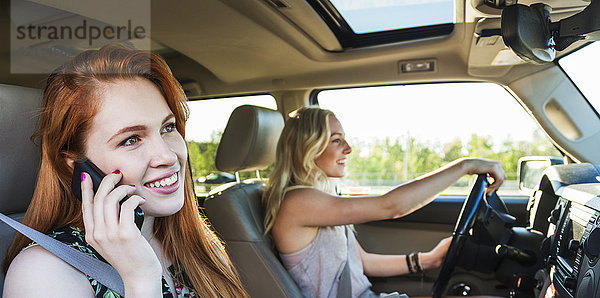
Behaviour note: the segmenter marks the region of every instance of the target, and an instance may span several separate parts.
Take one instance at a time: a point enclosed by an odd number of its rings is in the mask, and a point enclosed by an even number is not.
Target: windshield
[[[333,111],[343,125],[347,142],[352,145],[352,152],[347,159],[347,175],[337,181],[340,193],[349,195],[370,194],[383,194],[398,185],[421,176],[461,157],[474,156],[501,161],[508,177],[499,192],[502,196],[519,196],[517,174],[519,156],[561,156],[528,114],[504,87],[491,83],[461,83],[421,84],[325,90],[318,93],[317,98],[320,107]],[[474,176],[466,176],[444,191],[442,195],[462,196],[468,194]],[[494,113],[481,113],[482,106],[494,106]]]
[[[591,105],[597,112],[600,111],[600,88],[598,88],[598,84],[596,76],[600,65],[598,58],[600,54],[600,43],[595,42],[571,54],[558,60],[559,64],[586,98]]]

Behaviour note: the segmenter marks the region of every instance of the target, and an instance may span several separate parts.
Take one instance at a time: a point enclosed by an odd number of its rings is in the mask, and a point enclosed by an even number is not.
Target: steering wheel
[[[486,202],[483,199],[485,193],[485,189],[488,184],[487,178],[487,174],[479,174],[477,179],[468,197],[464,202],[453,233],[453,237],[450,245],[441,267],[440,272],[435,283],[434,283],[432,291],[432,297],[435,298],[441,297],[457,262],[458,258],[469,235],[469,231],[473,226],[477,212],[480,206]]]

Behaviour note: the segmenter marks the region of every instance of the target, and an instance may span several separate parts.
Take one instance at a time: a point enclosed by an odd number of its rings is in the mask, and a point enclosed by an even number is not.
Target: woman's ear
[[[78,159],[77,155],[71,152],[61,152],[61,155],[65,161],[67,165],[68,166],[72,169],[74,168],[74,164],[77,159]]]

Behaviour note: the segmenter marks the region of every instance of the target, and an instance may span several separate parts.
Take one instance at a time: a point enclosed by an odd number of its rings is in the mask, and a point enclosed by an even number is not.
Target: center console
[[[546,259],[546,267],[536,276],[541,297],[600,297],[600,264],[598,260],[600,253],[600,167],[589,164],[551,166],[544,174],[538,188],[531,198],[529,204],[532,227],[547,234],[542,243],[541,253]]]

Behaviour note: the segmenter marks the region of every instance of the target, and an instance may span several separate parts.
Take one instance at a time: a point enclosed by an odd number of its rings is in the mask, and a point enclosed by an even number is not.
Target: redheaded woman
[[[187,151],[184,139],[187,111],[185,95],[163,59],[151,53],[112,45],[78,55],[51,74],[45,90],[39,128],[35,135],[41,147],[41,165],[34,196],[23,223],[111,264],[123,279],[126,297],[247,296],[221,242],[209,228],[199,212],[187,164]],[[116,293],[80,272],[39,246],[30,244],[28,238],[18,235],[10,248],[4,267],[7,272],[3,297],[116,297]],[[70,189],[74,161],[89,158],[102,172],[108,173],[94,194],[89,174],[85,173],[81,178],[82,201],[75,198]],[[139,205],[145,214],[141,231],[134,223],[133,211]],[[130,196],[119,208],[119,200]]]

